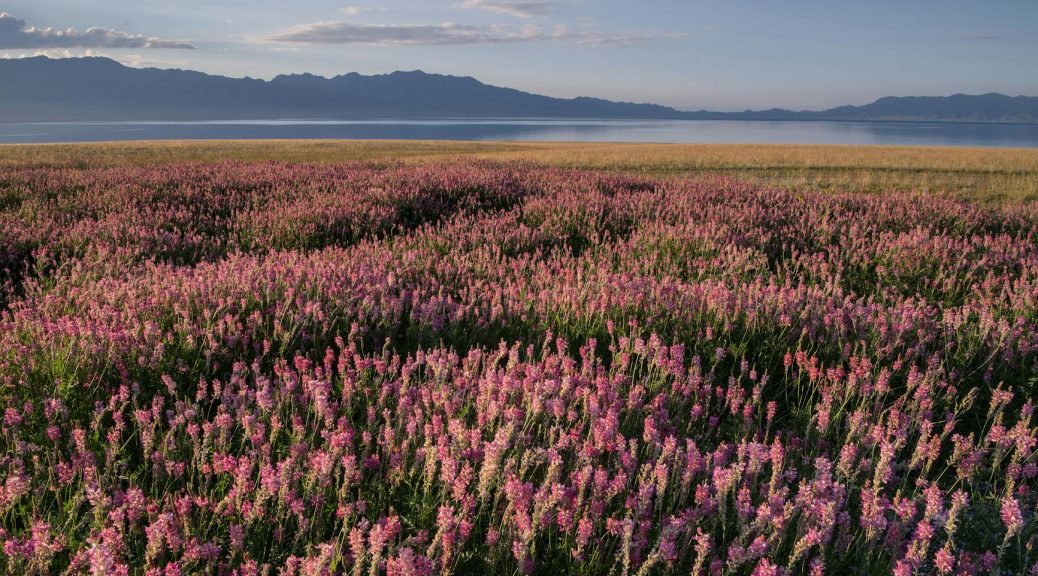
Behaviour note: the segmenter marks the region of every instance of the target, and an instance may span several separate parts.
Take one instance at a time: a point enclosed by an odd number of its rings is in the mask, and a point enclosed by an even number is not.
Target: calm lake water
[[[140,122],[0,123],[0,143],[82,142],[87,141],[192,139],[421,139],[468,140],[610,141],[684,143],[762,143],[1038,147],[1038,125],[929,123],[925,122],[729,121],[689,120],[598,120],[578,119],[514,120],[508,119],[465,120],[290,120],[171,122]]]

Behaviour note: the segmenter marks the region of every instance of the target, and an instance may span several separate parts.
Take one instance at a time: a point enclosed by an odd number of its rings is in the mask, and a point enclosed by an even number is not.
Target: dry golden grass
[[[414,159],[425,160],[446,156],[461,156],[486,150],[507,151],[512,149],[510,144],[486,144],[466,142],[428,141],[356,141],[234,140],[230,141],[196,141],[120,142],[0,146],[0,166],[73,166],[77,167],[157,164],[175,162],[211,162],[230,159],[249,161],[274,160],[294,162],[336,162],[354,160],[401,160]]]
[[[849,190],[874,192],[914,190],[947,194],[982,201],[1030,201],[1038,199],[1038,149],[767,145],[558,143],[423,141],[182,141],[0,146],[0,166],[107,166],[151,164],[181,161],[216,161],[225,159],[336,162],[353,160],[419,162],[458,157],[473,157],[500,160],[523,160],[547,165],[629,171],[651,175],[728,174],[771,185],[802,189]]]

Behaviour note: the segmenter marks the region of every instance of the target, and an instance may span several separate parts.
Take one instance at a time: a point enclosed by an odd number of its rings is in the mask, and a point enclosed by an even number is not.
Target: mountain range
[[[52,59],[41,57],[0,60],[0,122],[100,120],[193,120],[303,118],[355,119],[372,118],[557,118],[925,121],[1038,123],[1038,97],[1008,96],[997,93],[927,97],[885,97],[863,106],[844,106],[818,111],[769,110],[734,112],[682,111],[660,105],[620,102],[588,97],[556,98],[485,84],[473,78],[410,71],[368,76],[352,73],[327,78],[310,74],[280,75],[270,80],[233,78],[180,69],[132,68],[102,57]]]

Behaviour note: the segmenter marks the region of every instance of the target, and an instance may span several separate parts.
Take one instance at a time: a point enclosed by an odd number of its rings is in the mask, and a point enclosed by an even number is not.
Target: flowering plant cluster
[[[431,575],[436,574],[1038,574],[1038,417],[1038,206],[981,206],[932,195],[821,194],[769,189],[726,178],[655,180],[624,175],[463,161],[420,166],[251,164],[175,165],[149,168],[5,169],[0,182],[0,571],[15,574]]]

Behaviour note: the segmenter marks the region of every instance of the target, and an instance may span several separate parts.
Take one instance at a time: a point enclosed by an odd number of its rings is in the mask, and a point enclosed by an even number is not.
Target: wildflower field
[[[225,162],[125,167],[2,167],[0,178],[0,572],[14,574],[430,575],[435,574],[1038,574],[1038,417],[1038,203],[978,203],[939,194],[792,190],[727,176],[657,177],[516,163],[453,160],[420,164]]]

